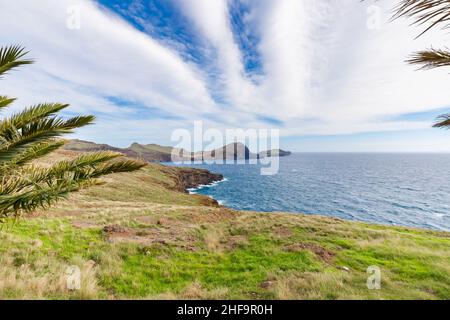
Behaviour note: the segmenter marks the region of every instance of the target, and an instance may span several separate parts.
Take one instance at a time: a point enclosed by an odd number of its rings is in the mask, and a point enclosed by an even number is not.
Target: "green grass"
[[[20,269],[25,264],[30,266],[35,278],[73,264],[82,265],[88,261],[93,260],[97,267],[95,292],[86,298],[134,298],[185,297],[190,288],[195,288],[193,298],[262,299],[291,298],[316,298],[327,299],[350,298],[381,298],[400,299],[405,298],[446,299],[450,297],[449,287],[448,237],[430,236],[428,242],[423,235],[409,234],[402,232],[400,238],[396,229],[386,228],[380,237],[378,230],[365,229],[361,231],[358,224],[343,222],[341,228],[330,230],[330,237],[321,234],[325,229],[322,217],[315,223],[316,234],[302,228],[291,228],[294,232],[276,237],[270,232],[280,226],[269,222],[248,225],[246,221],[239,221],[232,226],[224,224],[215,225],[214,228],[221,227],[229,233],[222,240],[225,248],[211,251],[205,242],[201,241],[205,226],[196,230],[198,241],[194,250],[184,250],[175,245],[141,245],[134,243],[109,243],[100,228],[74,228],[70,221],[74,218],[41,218],[23,220],[2,230],[0,257],[12,260],[5,268]],[[330,265],[308,250],[287,251],[285,247],[297,243],[313,243],[337,254]],[[368,290],[365,286],[367,266],[378,265],[383,272],[383,289],[376,292]],[[246,234],[247,242],[234,248],[227,248],[226,237]],[[18,298],[23,294],[23,289],[5,288],[0,287],[0,298]],[[43,295],[48,298],[79,298],[76,292],[65,292],[55,293],[50,285],[49,292]],[[285,280],[293,287],[280,296],[277,285]],[[353,238],[339,241],[339,234],[349,234],[353,230]],[[313,282],[325,275],[331,277],[318,284]],[[296,284],[307,275],[312,282]],[[275,287],[263,287],[266,281],[273,282]],[[339,270],[340,266],[350,267],[350,272]],[[33,243],[38,239],[42,244],[36,248]],[[389,239],[395,239],[395,246],[390,246]],[[47,256],[52,258],[43,263]],[[315,217],[305,217],[311,221]],[[438,247],[447,243],[447,247]]]
[[[39,240],[43,243],[40,247],[39,253],[47,254],[50,253],[55,254],[64,260],[69,261],[75,256],[80,255],[85,255],[93,247],[102,243],[101,230],[93,229],[82,230],[74,228],[68,220],[64,219],[34,219],[24,222],[20,222],[10,229],[9,233],[17,238],[24,249],[27,247],[29,242],[33,240]],[[6,247],[2,247],[3,251],[9,249]]]
[[[26,218],[3,226],[0,232],[0,299],[144,299],[167,298],[200,299],[450,299],[450,233],[351,222],[316,216],[238,212],[223,208],[207,206],[208,200],[200,196],[192,196],[175,191],[175,169],[151,165],[140,173],[124,174],[108,178],[105,185],[92,188],[66,200],[48,212],[39,212],[36,217]],[[74,264],[82,270],[82,288],[78,291],[69,291],[66,285],[66,269]],[[382,290],[369,290],[366,285],[368,275],[366,271],[369,266],[378,266],[382,273]],[[116,234],[103,232],[105,226],[118,226]]]
[[[274,297],[261,289],[261,283],[265,281],[270,273],[288,270],[301,272],[310,271],[316,271],[320,270],[320,265],[309,252],[288,253],[283,251],[276,245],[271,243],[270,239],[262,237],[254,237],[247,247],[221,253],[214,253],[202,250],[197,252],[188,252],[179,250],[175,248],[157,247],[130,255],[124,260],[123,271],[118,278],[108,280],[108,282],[114,290],[123,295],[131,297],[138,297],[165,294],[169,292],[179,294],[190,284],[196,282],[201,284],[203,288],[210,290],[225,288],[230,292],[229,298],[247,298],[256,295],[266,298]]]

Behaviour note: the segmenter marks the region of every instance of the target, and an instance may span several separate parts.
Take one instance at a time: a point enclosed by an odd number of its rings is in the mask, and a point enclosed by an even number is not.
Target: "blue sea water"
[[[188,166],[207,169],[224,175],[226,179],[221,183],[199,188],[193,192],[210,196],[226,206],[236,209],[268,212],[279,211],[333,216],[345,219],[385,224],[417,227],[450,231],[450,154],[372,154],[306,153],[280,158],[280,169],[278,174],[273,176],[260,176],[260,165],[238,164],[221,165],[217,164],[201,164]]]

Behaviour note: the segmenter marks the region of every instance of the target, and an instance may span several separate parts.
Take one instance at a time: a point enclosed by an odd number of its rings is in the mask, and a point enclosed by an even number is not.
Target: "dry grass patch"
[[[204,288],[200,282],[196,281],[186,287],[177,297],[178,299],[197,300],[215,300],[226,299],[227,295],[229,291],[227,288],[217,288],[212,290],[208,290]]]
[[[99,291],[96,274],[97,270],[96,266],[90,261],[86,261],[80,258],[74,260],[71,264],[65,263],[53,256],[36,258],[32,263],[26,263],[28,257],[24,256],[24,263],[20,264],[15,251],[11,251],[10,254],[0,256],[0,263],[2,267],[0,270],[0,296],[4,299],[44,299],[53,298],[80,299],[94,299],[99,297]],[[77,266],[81,272],[80,290],[69,290],[67,283],[68,276],[67,272],[73,266]]]
[[[277,277],[271,290],[273,293],[276,299],[285,300],[293,300],[297,299],[310,300],[321,300],[343,298],[350,296],[356,293],[349,284],[351,281],[351,276],[343,272],[335,273],[316,273],[290,274]]]

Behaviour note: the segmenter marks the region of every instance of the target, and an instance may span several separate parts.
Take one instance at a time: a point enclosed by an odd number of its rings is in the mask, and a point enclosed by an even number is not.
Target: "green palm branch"
[[[446,115],[442,115],[436,119],[436,122],[433,127],[438,128],[450,129],[450,114],[444,114]]]
[[[403,17],[412,19],[411,25],[424,26],[424,30],[416,37],[417,39],[432,29],[438,27],[445,30],[450,28],[450,0],[402,0],[395,8],[393,19],[397,19]],[[430,49],[415,53],[406,61],[411,64],[422,65],[422,69],[430,69],[440,67],[450,66],[450,51],[447,49]]]
[[[402,0],[395,9],[394,19],[403,17],[413,19],[412,25],[420,26],[424,26],[424,30],[416,37],[418,38],[432,29],[439,27],[444,30],[450,28],[450,0]],[[406,62],[413,65],[419,65],[421,69],[425,70],[443,67],[450,67],[450,50],[446,49],[430,49],[414,53]],[[450,114],[446,114],[438,117],[434,126],[437,128],[450,128]]]
[[[412,25],[425,26],[425,29],[416,37],[418,38],[435,27],[441,27],[442,29],[446,29],[450,28],[450,0],[401,0],[394,10],[394,14],[393,19],[404,17],[413,19]]]
[[[18,67],[22,65],[25,65],[33,63],[33,60],[23,58],[29,53],[25,51],[23,47],[17,46],[3,47],[0,48],[0,77],[7,73],[8,71]]]
[[[66,119],[57,115],[62,111],[70,106],[66,104],[54,103],[46,103],[27,108],[20,112],[6,117],[0,117],[0,222],[10,217],[17,217],[40,208],[47,208],[69,194],[92,185],[101,184],[99,178],[109,174],[136,171],[147,164],[141,161],[122,159],[122,154],[109,152],[100,152],[84,154],[73,160],[61,161],[46,167],[37,165],[36,160],[50,154],[64,145],[64,141],[59,137],[72,132],[76,129],[94,123],[94,116],[79,116]],[[25,58],[27,53],[21,46],[0,48],[0,77],[20,66],[34,62]],[[4,96],[0,96],[0,111],[10,106],[17,99]]]

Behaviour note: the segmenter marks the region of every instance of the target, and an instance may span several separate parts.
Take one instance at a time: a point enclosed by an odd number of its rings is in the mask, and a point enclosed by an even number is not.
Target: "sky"
[[[436,30],[414,41],[422,28],[409,26],[410,21],[400,20],[390,22],[391,10],[398,0],[366,1],[350,0],[187,0],[0,0],[0,45],[23,44],[37,63],[12,73],[0,81],[1,93],[20,98],[11,112],[39,102],[63,102],[72,104],[65,116],[84,113],[97,115],[96,125],[78,130],[72,137],[124,147],[134,142],[172,145],[171,136],[175,129],[192,129],[195,121],[203,121],[205,128],[223,130],[236,128],[251,129],[280,129],[281,147],[292,151],[315,152],[450,152],[450,132],[431,128],[434,118],[450,109],[450,71],[443,69],[420,71],[404,62],[412,52],[432,47],[442,47],[449,43],[450,34]]]

